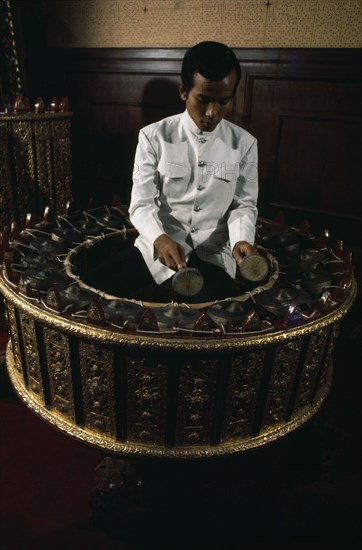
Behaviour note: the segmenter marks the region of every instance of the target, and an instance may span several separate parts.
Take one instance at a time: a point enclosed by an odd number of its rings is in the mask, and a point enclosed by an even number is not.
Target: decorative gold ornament
[[[20,226],[24,224],[28,212],[32,212],[35,217],[39,217],[48,205],[54,213],[63,212],[67,202],[72,196],[71,155],[70,121],[72,116],[70,112],[42,113],[22,113],[0,114],[0,195],[1,199],[0,219],[1,229],[15,220]]]
[[[270,320],[254,307],[245,315],[243,306],[249,297],[272,288],[278,277],[278,270],[270,270],[272,279],[266,286],[237,297],[207,304],[182,304],[192,312],[185,326],[165,322],[163,315],[178,305],[145,303],[119,298],[121,307],[115,307],[105,314],[101,303],[118,299],[84,284],[73,271],[77,255],[103,242],[104,234],[73,248],[62,260],[72,283],[95,294],[87,311],[78,312],[75,306],[63,308],[59,293],[51,287],[48,292],[31,288],[16,272],[18,239],[28,246],[32,243],[34,230],[25,230],[3,246],[4,265],[0,273],[0,290],[5,300],[11,338],[7,351],[7,363],[9,374],[16,391],[29,407],[46,420],[71,436],[105,450],[123,455],[176,458],[200,458],[226,455],[265,445],[291,432],[315,414],[327,395],[332,379],[332,356],[340,321],[352,305],[357,291],[349,256],[345,258],[340,250],[334,259],[341,271],[334,294],[326,291],[309,306],[308,315],[303,315],[292,302],[281,317]],[[131,324],[121,316],[119,323],[112,323],[108,315],[128,311],[133,315]],[[52,222],[35,227],[51,234]],[[127,235],[127,230],[108,234],[107,239]]]

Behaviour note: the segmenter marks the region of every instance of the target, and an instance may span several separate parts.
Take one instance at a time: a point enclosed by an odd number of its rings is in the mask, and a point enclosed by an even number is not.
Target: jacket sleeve
[[[236,183],[236,187],[234,197],[227,214],[227,219],[231,251],[237,241],[245,241],[253,244],[255,239],[255,230],[258,212],[257,208],[258,188],[258,163],[257,142],[255,139],[247,152],[242,159],[240,165],[240,173]]]
[[[165,232],[158,215],[159,209],[158,204],[159,190],[159,177],[157,167],[158,165],[157,152],[142,129],[139,134],[139,142],[136,150],[133,174],[133,184],[129,209],[130,219],[134,226],[144,238],[152,244],[157,237]]]

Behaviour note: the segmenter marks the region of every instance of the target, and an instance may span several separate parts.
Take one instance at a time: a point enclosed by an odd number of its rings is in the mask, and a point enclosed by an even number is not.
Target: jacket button
[[[199,185],[197,187],[198,192],[199,191],[201,191],[205,189],[205,186]]]
[[[198,231],[199,230],[195,227],[192,227],[191,229],[191,233],[194,233]]]
[[[205,166],[206,163],[203,161],[199,161],[198,164],[199,167],[201,167]]]
[[[199,207],[195,207],[192,209],[196,212],[198,212],[202,209]]]

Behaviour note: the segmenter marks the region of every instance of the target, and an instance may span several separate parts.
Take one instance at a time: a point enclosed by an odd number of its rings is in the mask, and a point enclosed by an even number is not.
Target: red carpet
[[[127,550],[282,550],[356,550],[361,548],[360,513],[360,394],[361,334],[359,310],[357,306],[343,325],[335,356],[335,377],[331,393],[322,411],[310,422],[287,438],[263,449],[240,456],[206,462],[187,463],[142,461],[137,465],[144,482],[143,501],[122,521],[122,512],[110,514],[107,522],[91,522],[90,496],[95,485],[95,469],[102,459],[102,453],[64,435],[35,416],[13,393],[4,366],[0,366],[0,519],[0,550],[106,550],[110,549]]]
[[[63,435],[39,419],[18,400],[13,396],[0,400],[0,433],[1,455],[0,461],[1,513],[1,525],[0,548],[4,550],[16,549],[95,548],[120,548],[119,543],[114,542],[102,533],[94,532],[88,533],[85,540],[85,527],[89,518],[89,500],[90,490],[95,484],[95,468],[101,460],[101,453],[81,444]]]

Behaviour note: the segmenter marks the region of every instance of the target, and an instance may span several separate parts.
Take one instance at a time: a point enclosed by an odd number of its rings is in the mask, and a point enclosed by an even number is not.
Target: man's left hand
[[[232,253],[238,265],[242,262],[243,259],[246,255],[253,254],[257,253],[257,249],[252,245],[249,243],[245,241],[238,241],[235,245],[233,249]]]

